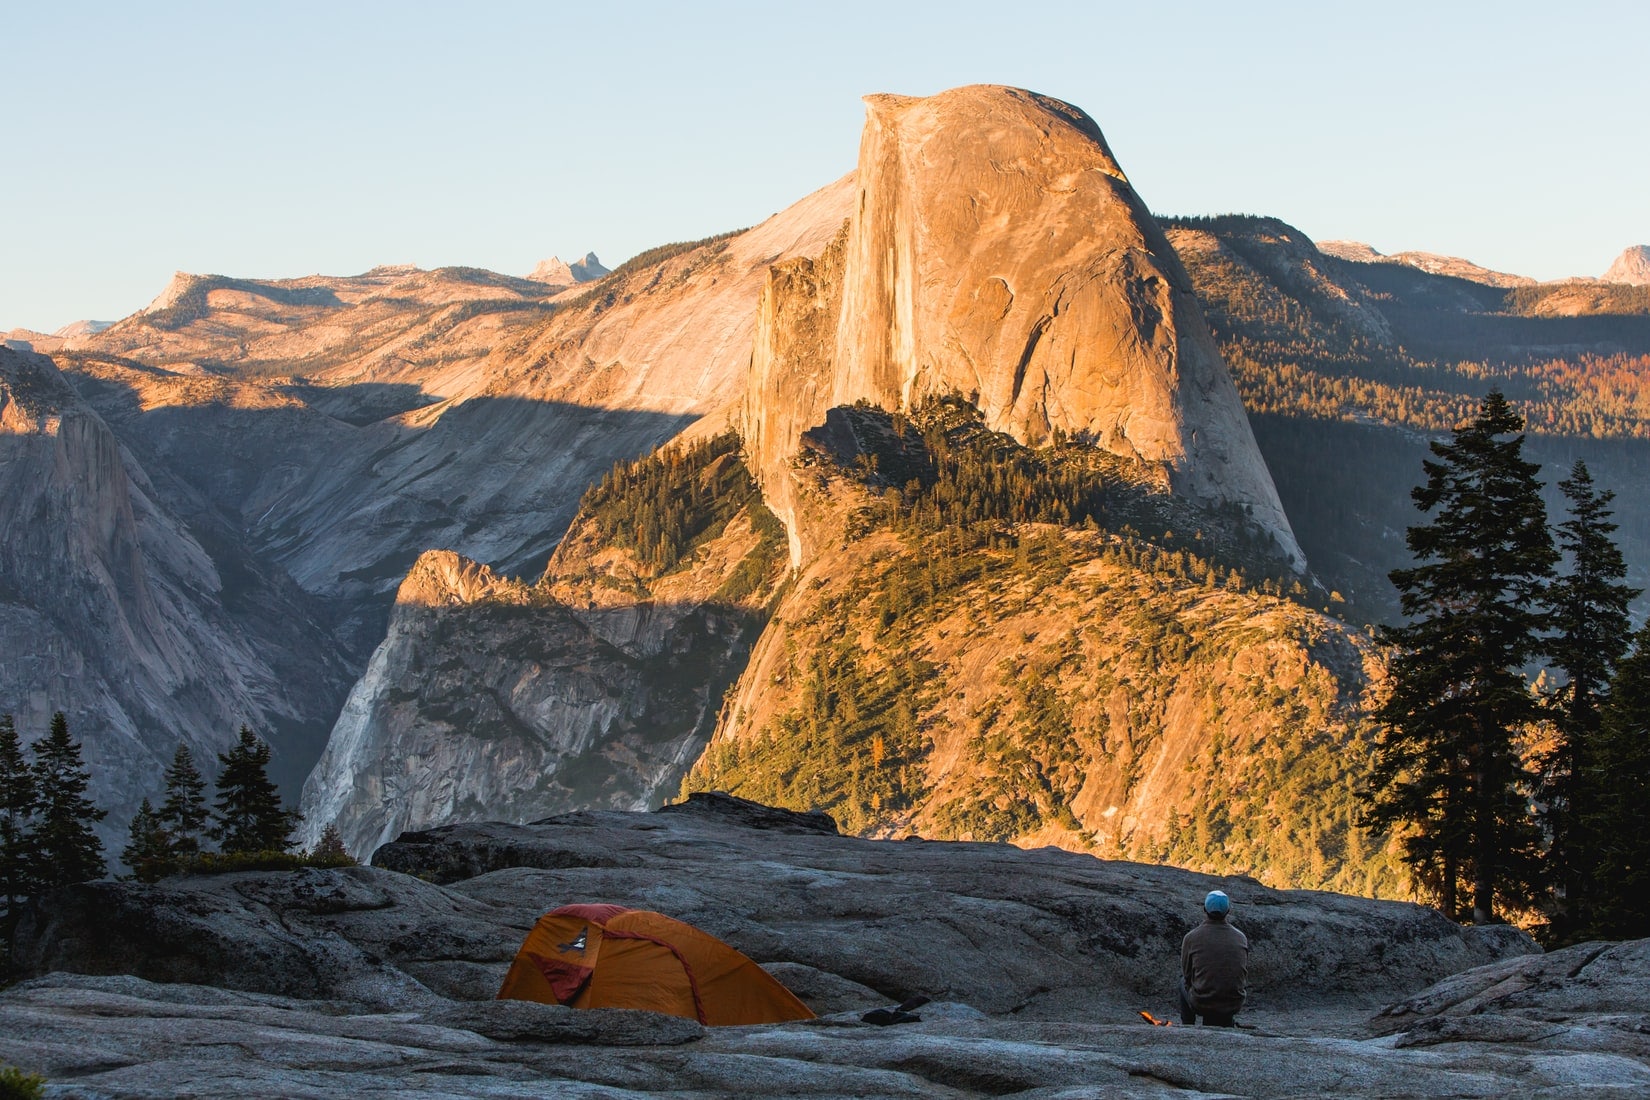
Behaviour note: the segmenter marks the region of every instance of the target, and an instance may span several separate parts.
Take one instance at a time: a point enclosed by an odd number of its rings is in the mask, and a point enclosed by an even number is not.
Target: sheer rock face
[[[579,807],[646,808],[676,789],[708,736],[725,685],[744,664],[750,619],[765,589],[741,603],[713,597],[760,541],[743,513],[697,551],[697,569],[655,577],[625,551],[600,547],[586,523],[575,525],[538,586],[524,585],[450,551],[427,551],[402,583],[385,637],[344,705],[324,753],[304,786],[302,840],[312,846],[328,824],[336,824],[349,850],[364,856],[403,831],[447,822],[502,818],[520,822]]]
[[[870,96],[857,174],[858,198],[839,257],[775,268],[762,301],[743,420],[765,490],[795,534],[797,523],[782,481],[802,430],[822,422],[825,409],[866,399],[891,410],[908,408],[928,396],[957,392],[977,402],[991,426],[1031,445],[1046,442],[1056,431],[1169,470],[1176,490],[1204,503],[1244,505],[1294,566],[1305,566],[1238,399],[1176,255],[1123,174],[1093,119],[1068,104],[1016,89],[976,85],[925,98]]]
[[[283,732],[291,742],[317,741],[343,693],[344,669],[313,644],[324,632],[300,594],[273,576],[204,514],[179,517],[142,467],[45,357],[0,349],[0,710],[13,712],[26,739],[44,733],[53,711],[64,711],[92,773],[92,796],[112,814],[99,829],[108,855],[121,850],[125,822],[142,798],[159,790],[161,773],[180,741],[191,745],[201,763],[232,742],[239,723]],[[290,758],[278,751],[277,768]]]
[[[1650,285],[1650,245],[1637,245],[1628,248],[1614,261],[1603,277],[1603,281],[1636,285]]]

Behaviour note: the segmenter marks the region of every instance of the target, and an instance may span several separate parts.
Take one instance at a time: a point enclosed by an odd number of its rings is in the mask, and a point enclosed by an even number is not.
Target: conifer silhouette
[[[156,816],[169,835],[171,850],[182,857],[199,852],[199,836],[206,831],[210,817],[205,795],[205,781],[195,764],[190,750],[186,744],[179,743],[174,758],[165,775],[165,799]]]
[[[106,873],[102,844],[91,826],[108,815],[86,797],[90,777],[82,759],[82,746],[71,739],[64,713],[56,712],[47,736],[35,744],[33,773],[38,795],[38,809],[29,832],[34,879],[40,888],[51,888],[100,877]]]
[[[293,842],[291,834],[300,819],[299,815],[282,807],[278,791],[266,773],[272,750],[244,724],[240,729],[238,742],[229,752],[218,755],[223,768],[218,780],[212,834],[225,854],[287,850]]]
[[[1483,923],[1497,919],[1498,902],[1526,904],[1534,900],[1539,838],[1526,810],[1533,782],[1515,748],[1515,737],[1541,717],[1538,701],[1528,688],[1522,669],[1541,649],[1545,587],[1557,560],[1536,475],[1539,466],[1522,458],[1523,421],[1498,390],[1490,390],[1471,424],[1455,430],[1451,442],[1430,444],[1437,461],[1424,461],[1427,482],[1411,495],[1431,522],[1410,528],[1406,539],[1417,565],[1391,573],[1410,623],[1381,631],[1393,649],[1390,694],[1376,716],[1381,727],[1368,786],[1366,822],[1377,827],[1406,826],[1404,858],[1421,882],[1432,886],[1447,916]]]
[[[7,927],[20,899],[32,893],[32,862],[28,840],[28,825],[38,803],[34,774],[25,760],[19,735],[11,714],[0,715],[0,897],[6,908],[0,917]]]

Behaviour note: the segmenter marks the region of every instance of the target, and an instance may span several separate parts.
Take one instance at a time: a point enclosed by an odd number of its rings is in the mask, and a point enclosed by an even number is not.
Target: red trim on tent
[[[561,907],[546,913],[545,917],[571,916],[594,923],[601,924],[631,910],[627,907],[611,904],[574,904]]]

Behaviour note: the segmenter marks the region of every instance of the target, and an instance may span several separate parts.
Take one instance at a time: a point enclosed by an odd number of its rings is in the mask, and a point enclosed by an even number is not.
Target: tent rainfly
[[[655,913],[605,903],[562,906],[542,916],[527,936],[498,992],[499,999],[519,999],[584,1008],[614,1007],[646,1010],[695,1019],[707,1026],[765,1023],[814,1018],[814,1013],[779,982],[734,948],[686,923]]]

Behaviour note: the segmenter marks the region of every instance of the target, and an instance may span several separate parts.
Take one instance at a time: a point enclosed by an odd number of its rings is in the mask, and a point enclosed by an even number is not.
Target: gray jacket
[[[1184,937],[1181,950],[1182,968],[1189,1000],[1198,1013],[1235,1014],[1243,1005],[1246,995],[1246,978],[1249,948],[1246,935],[1223,919],[1209,917]]]

